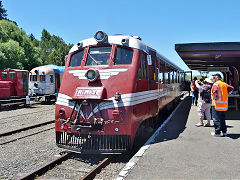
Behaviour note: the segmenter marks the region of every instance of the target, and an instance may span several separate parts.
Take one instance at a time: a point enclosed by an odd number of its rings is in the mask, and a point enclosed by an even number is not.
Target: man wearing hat
[[[204,80],[204,84],[198,81],[195,81],[195,83],[198,89],[199,89],[200,97],[200,101],[198,106],[198,110],[197,110],[200,117],[200,122],[196,124],[197,127],[204,126],[204,125],[203,121],[205,116],[207,120],[207,124],[206,122],[205,127],[209,127],[211,126],[210,122],[211,118],[211,115],[210,110],[212,105],[211,104],[211,88],[213,83],[213,78],[209,77]]]
[[[212,106],[213,106],[212,110],[212,114],[215,130],[215,132],[212,132],[211,135],[219,137],[221,136],[221,131],[223,136],[227,136],[227,129],[225,119],[225,111],[229,110],[228,109],[228,95],[230,95],[234,89],[234,88],[221,80],[222,79],[221,75],[217,73],[218,74],[213,75],[214,77],[214,83],[211,90]]]

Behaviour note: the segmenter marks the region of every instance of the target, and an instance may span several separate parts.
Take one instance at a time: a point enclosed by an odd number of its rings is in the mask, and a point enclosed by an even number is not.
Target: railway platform
[[[198,123],[199,119],[196,106],[191,106],[191,97],[189,96],[182,101],[167,120],[135,155],[127,164],[120,173],[118,179],[173,179],[240,179],[240,150],[240,112],[233,109],[231,109],[227,112],[226,121],[228,128],[228,137],[215,137],[210,134],[214,131],[214,127],[196,127],[195,124]]]

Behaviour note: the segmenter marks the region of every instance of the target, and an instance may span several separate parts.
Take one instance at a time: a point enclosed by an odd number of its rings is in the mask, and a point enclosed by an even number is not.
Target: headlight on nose
[[[107,39],[108,37],[106,33],[102,31],[100,31],[96,32],[96,34],[94,35],[94,39],[99,43],[104,43]]]
[[[85,77],[91,82],[93,82],[97,80],[99,76],[99,72],[97,70],[93,69],[91,69],[87,70],[87,72],[85,73]]]

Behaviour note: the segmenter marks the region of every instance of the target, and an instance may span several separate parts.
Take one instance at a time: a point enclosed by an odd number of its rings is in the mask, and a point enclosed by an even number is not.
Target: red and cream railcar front
[[[136,37],[119,35],[115,36],[107,36],[103,31],[98,31],[93,38],[82,41],[74,46],[70,51],[68,56],[60,90],[56,104],[55,119],[56,141],[58,146],[83,153],[121,153],[131,149],[137,129],[141,122],[150,117],[157,115],[159,109],[158,100],[161,96],[157,78],[158,71],[157,64],[157,56],[156,52]]]

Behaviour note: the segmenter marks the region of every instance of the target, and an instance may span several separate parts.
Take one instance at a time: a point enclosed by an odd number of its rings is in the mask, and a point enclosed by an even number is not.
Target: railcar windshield
[[[37,81],[37,75],[30,75],[30,81]]]
[[[130,49],[119,47],[117,47],[116,55],[115,58],[114,63],[115,65],[122,64],[130,64],[132,63],[133,51]]]
[[[111,46],[107,47],[94,47],[90,48],[88,54],[87,59],[86,66],[99,65],[108,65],[110,57],[111,50]]]
[[[83,58],[84,52],[84,50],[82,50],[78,52],[77,53],[72,55],[71,57],[71,61],[70,62],[69,67],[73,67],[80,66]]]
[[[45,75],[40,75],[40,82],[45,82],[46,75],[45,77]]]
[[[1,79],[7,79],[7,72],[2,72],[1,75]]]
[[[16,77],[16,72],[10,72],[9,75],[10,79],[15,79]]]

